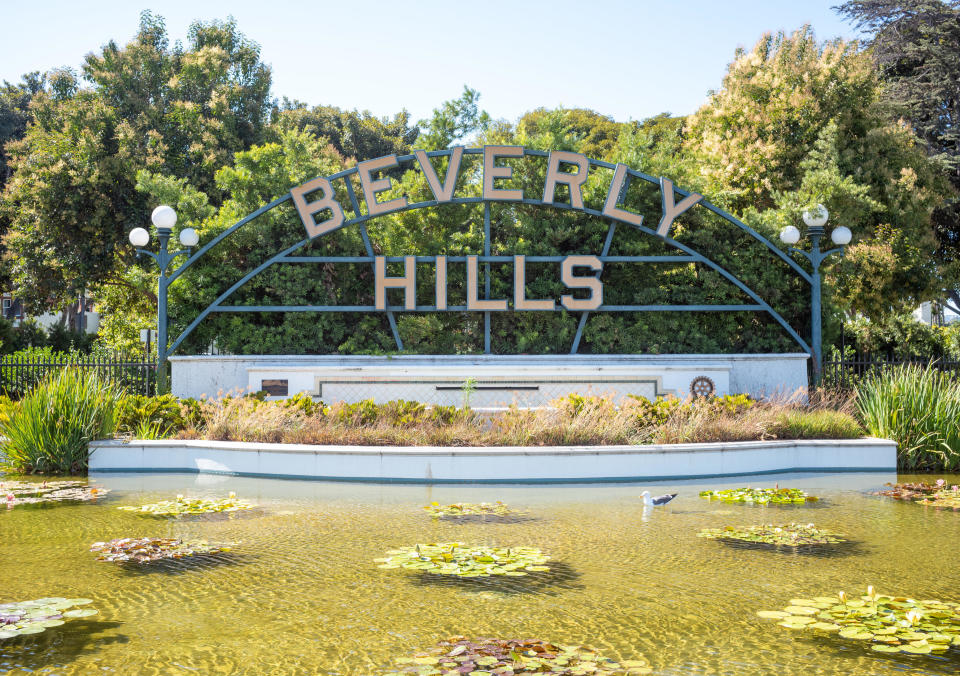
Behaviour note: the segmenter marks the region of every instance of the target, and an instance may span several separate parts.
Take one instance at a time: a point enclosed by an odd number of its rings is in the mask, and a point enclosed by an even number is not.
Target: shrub
[[[856,407],[867,431],[874,436],[895,440],[898,445],[898,467],[902,470],[937,471],[955,471],[960,469],[960,384],[949,375],[929,366],[922,368],[910,364],[865,377],[856,389]]]
[[[186,425],[179,401],[169,393],[155,397],[140,395],[126,395],[118,402],[116,418],[116,432],[123,434],[129,434],[139,430],[152,428],[158,430],[162,436],[184,429]]]
[[[98,377],[68,367],[42,383],[23,398],[8,420],[0,423],[0,434],[7,439],[3,447],[3,468],[22,473],[79,474],[86,472],[88,459],[88,442],[111,436],[114,430],[116,404],[121,394],[117,387],[101,381]]]

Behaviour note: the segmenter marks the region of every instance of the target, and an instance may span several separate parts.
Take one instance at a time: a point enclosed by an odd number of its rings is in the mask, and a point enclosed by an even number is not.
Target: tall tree
[[[360,161],[390,154],[406,154],[419,135],[419,128],[410,125],[410,116],[405,110],[398,113],[392,118],[379,118],[366,111],[361,112],[345,110],[332,106],[317,106],[310,108],[303,102],[284,100],[281,108],[276,111],[271,128],[271,140],[278,142],[287,130],[304,131],[326,140],[342,156]]]
[[[907,117],[933,158],[942,164],[955,189],[960,192],[960,0],[851,0],[838,7],[838,11],[868,35],[868,43],[886,84],[886,98]],[[936,256],[944,271],[944,283],[955,310],[960,312],[960,201],[954,195],[933,213],[933,226],[939,244]]]
[[[270,108],[270,69],[260,61],[258,46],[241,35],[233,21],[192,24],[186,48],[169,46],[163,20],[145,11],[136,37],[123,48],[111,41],[99,53],[87,56],[82,75],[89,87],[67,70],[49,78],[49,90],[36,93],[29,108],[33,117],[22,140],[6,145],[13,174],[5,189],[0,211],[11,223],[4,240],[11,252],[12,272],[18,293],[32,310],[71,301],[81,289],[103,284],[125,284],[122,271],[133,262],[131,247],[125,241],[130,228],[147,223],[154,201],[135,189],[137,171],[148,170],[184,179],[208,193],[215,205],[223,199],[213,175],[239,152],[250,147],[263,133]]]
[[[930,261],[937,246],[932,227],[932,212],[951,191],[937,164],[927,157],[912,130],[900,121],[882,98],[882,85],[873,62],[855,43],[838,40],[819,43],[808,26],[792,34],[765,35],[751,51],[739,50],[719,90],[712,94],[708,103],[688,119],[684,146],[700,167],[691,178],[710,199],[742,217],[774,240],[781,226],[799,223],[801,210],[817,202],[825,204],[832,214],[831,223],[851,227],[855,239],[832,279],[841,308],[875,317],[902,310],[939,295],[941,269]]]

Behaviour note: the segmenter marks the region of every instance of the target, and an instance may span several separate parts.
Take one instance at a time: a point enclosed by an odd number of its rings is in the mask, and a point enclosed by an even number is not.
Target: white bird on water
[[[658,506],[666,504],[676,497],[677,493],[660,495],[661,496],[651,497],[650,492],[645,490],[641,493],[641,497],[645,506]]]

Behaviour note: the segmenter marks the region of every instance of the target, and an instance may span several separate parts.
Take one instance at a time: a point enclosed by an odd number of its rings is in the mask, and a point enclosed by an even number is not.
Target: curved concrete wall
[[[454,483],[630,481],[710,477],[806,471],[896,471],[896,444],[892,441],[868,438],[853,440],[814,440],[629,446],[531,447],[362,447],[167,440],[103,441],[91,443],[90,472],[187,472],[304,479],[428,483]]]

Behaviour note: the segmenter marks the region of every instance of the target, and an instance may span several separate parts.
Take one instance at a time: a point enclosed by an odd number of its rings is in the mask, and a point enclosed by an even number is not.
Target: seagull
[[[658,506],[666,504],[676,497],[677,493],[671,494],[665,494],[660,496],[652,497],[648,491],[643,491],[641,495],[645,506]]]

